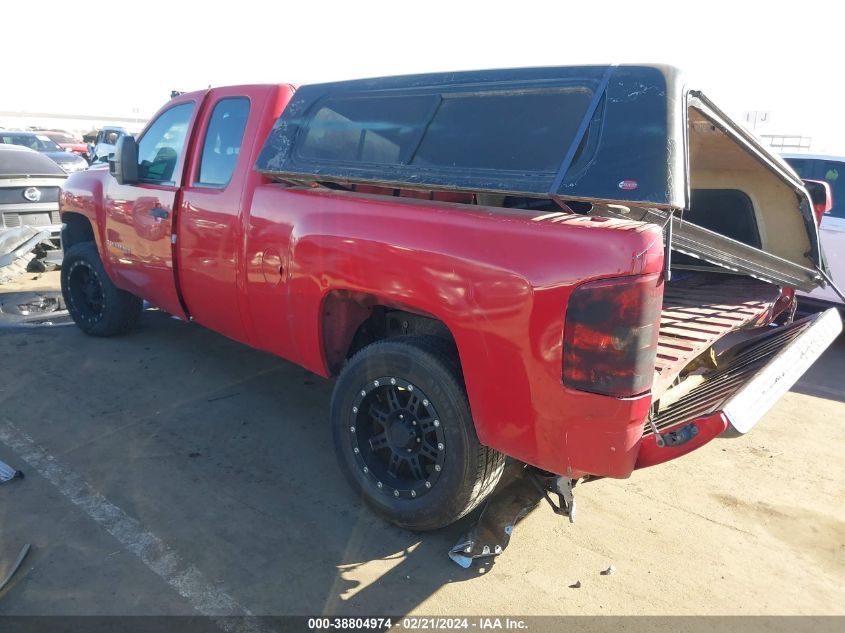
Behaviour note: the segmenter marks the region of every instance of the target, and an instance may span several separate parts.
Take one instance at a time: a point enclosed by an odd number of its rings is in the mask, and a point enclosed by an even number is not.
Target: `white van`
[[[833,280],[840,289],[845,288],[845,156],[809,154],[783,154],[783,158],[789,163],[802,179],[825,181],[832,187],[833,207],[830,212],[824,215],[820,225],[820,236],[823,249],[825,253]],[[831,287],[827,286],[807,294],[799,291],[798,294],[807,297],[814,302],[845,308],[845,304]]]

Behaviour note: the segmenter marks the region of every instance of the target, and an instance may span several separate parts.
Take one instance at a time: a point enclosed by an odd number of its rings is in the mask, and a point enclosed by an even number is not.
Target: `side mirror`
[[[138,182],[138,149],[134,137],[128,136],[123,136],[117,142],[114,153],[109,155],[108,161],[110,174],[116,179],[119,184],[133,184]]]
[[[828,182],[815,180],[802,180],[810,196],[814,209],[817,220],[817,224],[820,224],[823,216],[831,211],[833,207],[833,199],[831,187]]]

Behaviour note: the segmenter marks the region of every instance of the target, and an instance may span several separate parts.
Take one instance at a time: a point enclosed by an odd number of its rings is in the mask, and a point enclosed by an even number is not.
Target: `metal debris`
[[[24,476],[23,472],[15,469],[10,466],[4,462],[0,460],[0,484],[1,484],[16,478],[23,478]]]
[[[515,461],[505,472],[497,487],[487,501],[478,520],[449,552],[450,558],[462,567],[469,568],[474,559],[497,556],[506,548],[511,538],[516,523],[529,513],[545,498],[555,513],[574,521],[575,507],[572,491],[573,482],[567,478],[555,476]],[[550,497],[549,492],[558,495],[559,505],[555,504]]]
[[[612,564],[606,569],[601,571],[599,575],[611,575],[616,572],[616,567]]]
[[[497,556],[509,543],[515,524],[537,506],[543,497],[523,467],[517,467],[510,470],[506,470],[501,480],[487,501],[478,520],[449,552],[449,557],[460,566],[468,570],[474,559]]]
[[[50,230],[27,226],[21,226],[0,231],[0,268],[7,266],[36,248],[41,243],[50,244]]]
[[[66,308],[61,292],[55,291],[30,291],[26,292],[14,292],[0,294],[0,328],[17,328],[50,325],[58,325],[71,324],[72,320]]]

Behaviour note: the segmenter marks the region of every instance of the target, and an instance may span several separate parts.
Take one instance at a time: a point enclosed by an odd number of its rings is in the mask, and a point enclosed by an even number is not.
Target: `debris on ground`
[[[22,272],[42,272],[56,268],[55,259],[51,257],[49,262],[45,261],[49,252],[57,250],[50,238],[50,230],[26,225],[7,229],[0,229],[0,284],[8,281]]]
[[[449,556],[455,563],[468,570],[474,559],[497,557],[507,547],[516,524],[539,505],[544,498],[556,514],[568,517],[570,522],[574,522],[575,505],[572,493],[573,481],[567,478],[550,475],[518,462],[510,462],[496,487],[485,503],[477,521],[449,552]],[[559,504],[555,504],[549,493],[558,495]]]
[[[581,583],[580,580],[579,580],[574,583],[570,585],[569,584],[569,588],[577,589],[581,587]]]
[[[542,491],[538,491],[526,469],[518,464],[511,464],[504,474],[493,492],[485,503],[478,520],[448,553],[450,559],[465,569],[469,569],[474,559],[494,557],[500,554],[508,545],[516,523],[537,507],[543,498]]]
[[[10,466],[4,462],[0,460],[0,484],[4,483],[13,479],[19,478],[23,478],[24,476],[23,472],[15,469]]]
[[[72,320],[66,308],[61,292],[57,291],[31,291],[29,292],[14,292],[0,294],[0,327],[22,327],[47,325],[70,324]]]
[[[601,571],[599,575],[606,575],[604,576],[615,574],[616,570],[615,566],[612,564],[606,569]]]
[[[7,585],[19,568],[29,552],[31,547],[29,543],[23,544],[23,546],[16,560],[15,560],[6,576],[0,582],[0,592]]]

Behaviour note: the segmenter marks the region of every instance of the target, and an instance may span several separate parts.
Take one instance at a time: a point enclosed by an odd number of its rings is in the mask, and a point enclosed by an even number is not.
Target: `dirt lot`
[[[845,341],[841,338],[750,435],[739,439],[718,440],[685,458],[635,474],[627,481],[604,480],[578,487],[579,520],[572,526],[542,506],[519,525],[511,545],[492,567],[463,571],[445,556],[465,525],[421,536],[381,523],[353,498],[335,463],[326,414],[332,385],[294,366],[153,310],[145,313],[138,331],[109,341],[86,337],[72,325],[0,331],[0,459],[25,471],[27,478],[0,486],[0,578],[25,541],[34,546],[24,565],[0,597],[0,614],[191,614],[195,613],[310,614],[845,614]],[[36,282],[47,288],[56,282],[54,272]],[[598,574],[612,563],[618,571],[611,576]]]

